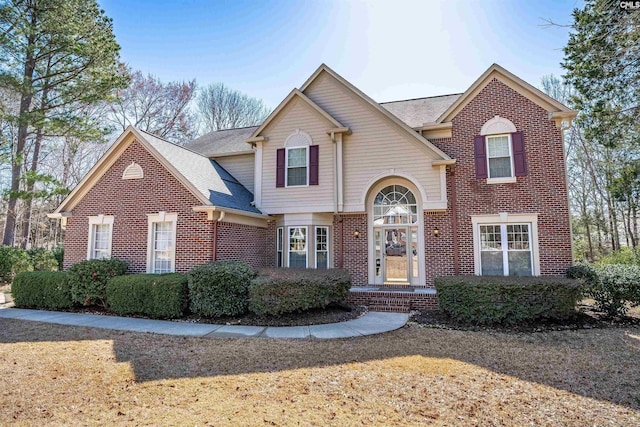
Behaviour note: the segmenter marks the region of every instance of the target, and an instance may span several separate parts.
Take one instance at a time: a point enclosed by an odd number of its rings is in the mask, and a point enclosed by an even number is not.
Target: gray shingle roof
[[[415,128],[422,126],[426,123],[432,123],[450,106],[462,95],[460,94],[447,95],[388,102],[379,104],[411,127]],[[252,146],[244,141],[256,130],[258,126],[249,127],[216,131],[204,135],[188,143],[185,147],[207,157],[212,157],[250,151]]]
[[[258,128],[258,126],[248,127],[216,131],[206,134],[190,142],[186,146],[187,148],[208,157],[214,157],[217,155],[222,155],[250,151],[252,146],[244,140],[250,137],[254,131]]]
[[[422,126],[426,123],[432,123],[463,94],[453,94],[438,96],[380,103],[381,106],[403,121],[412,128],[416,128]]]
[[[170,163],[206,198],[215,206],[236,209],[261,214],[259,210],[252,206],[253,194],[248,190],[215,161],[184,147],[179,146],[146,132],[138,130],[149,144]]]

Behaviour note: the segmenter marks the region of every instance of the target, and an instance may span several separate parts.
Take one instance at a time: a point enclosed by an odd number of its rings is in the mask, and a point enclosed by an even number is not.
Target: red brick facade
[[[86,258],[89,228],[88,217],[101,214],[114,216],[111,256],[128,262],[128,273],[147,272],[148,215],[162,211],[178,214],[176,230],[176,271],[185,272],[197,265],[212,261],[213,249],[214,222],[207,220],[207,213],[195,213],[191,207],[203,204],[194,196],[139,143],[133,142],[73,209],[72,217],[68,219],[65,237],[65,251],[64,264],[65,268]],[[217,260],[242,260],[257,268],[275,264],[275,250],[267,250],[267,246],[273,239],[267,229],[252,226],[220,222],[218,226]],[[144,172],[144,178],[123,180],[122,171],[133,162],[139,164]]]
[[[139,143],[133,142],[97,182],[72,211],[72,217],[68,219],[65,237],[65,251],[64,264],[65,268],[87,258],[88,217],[101,214],[114,216],[111,256],[126,261],[129,265],[128,273],[136,273],[147,272],[148,215],[161,211],[178,214],[176,233],[176,271],[183,272],[197,265],[211,261],[213,244],[213,223],[207,220],[207,213],[195,213],[191,207],[203,204],[194,196]],[[144,174],[142,179],[122,180],[122,173],[134,161],[142,167]]]
[[[255,268],[262,268],[275,266],[276,253],[274,240],[275,236],[275,231],[274,222],[272,220],[270,228],[261,228],[253,226],[221,222],[218,224],[217,231],[218,235],[217,240],[216,260],[221,261],[243,261]]]
[[[448,140],[434,140],[435,144],[452,158],[456,159],[455,170],[455,181],[448,180],[448,194],[451,195],[451,184],[456,186],[458,245],[460,257],[460,274],[474,274],[473,235],[471,216],[504,212],[516,214],[533,213],[538,214],[538,237],[540,264],[540,274],[545,275],[562,275],[571,264],[572,256],[565,163],[561,132],[550,119],[547,111],[499,81],[494,79],[467,105],[453,118],[452,139]],[[497,115],[509,119],[524,136],[528,174],[517,178],[517,183],[503,184],[487,184],[485,179],[476,179],[475,174],[473,137],[479,135],[483,124]],[[444,253],[451,260],[451,249]]]

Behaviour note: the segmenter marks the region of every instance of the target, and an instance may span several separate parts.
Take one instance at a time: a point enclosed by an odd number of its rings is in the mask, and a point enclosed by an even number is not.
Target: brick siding
[[[275,235],[275,228],[273,220],[268,228],[261,228],[253,226],[228,223],[222,222],[218,224],[217,251],[216,259],[220,261],[242,261],[255,268],[274,267],[276,262]]]
[[[99,180],[72,211],[72,217],[68,219],[65,237],[65,246],[64,269],[87,257],[88,217],[101,214],[114,216],[111,256],[125,261],[129,264],[128,273],[146,272],[148,223],[147,214],[163,211],[178,214],[176,246],[176,271],[183,272],[194,266],[211,261],[213,244],[213,223],[207,220],[207,214],[193,212],[192,207],[203,204],[194,196],[138,142],[133,142]],[[142,167],[145,176],[141,179],[122,180],[123,170],[134,161]]]

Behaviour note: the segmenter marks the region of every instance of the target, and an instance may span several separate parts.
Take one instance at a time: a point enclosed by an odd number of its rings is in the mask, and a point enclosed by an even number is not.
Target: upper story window
[[[307,166],[308,164],[307,147],[302,147],[300,148],[287,148],[287,158],[286,177],[287,187],[296,186],[305,186],[309,183],[307,180],[308,176],[307,172],[308,170]]]
[[[512,159],[511,140],[510,135],[498,135],[494,136],[486,136],[488,169],[488,178],[496,178],[513,177]]]
[[[319,145],[312,145],[311,135],[298,129],[286,139],[284,148],[277,149],[276,158],[276,187],[303,187],[309,185],[319,185]]]
[[[513,123],[507,119],[497,116],[483,124],[480,135],[474,137],[474,149],[476,172],[476,179],[486,179],[488,184],[516,182],[516,177],[523,176],[527,174],[523,133],[518,131]]]

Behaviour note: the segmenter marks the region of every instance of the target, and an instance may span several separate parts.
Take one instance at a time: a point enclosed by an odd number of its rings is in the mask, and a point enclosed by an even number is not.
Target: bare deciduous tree
[[[195,127],[195,118],[188,108],[195,94],[196,84],[195,80],[184,82],[172,82],[164,83],[154,76],[150,75],[145,76],[139,71],[134,71],[127,67],[126,72],[130,78],[130,83],[128,87],[118,92],[116,100],[109,104],[110,108],[109,120],[116,124],[123,131],[129,125],[178,143],[188,142],[193,135]]]
[[[252,126],[257,125],[264,121],[270,111],[264,104],[262,100],[256,99],[228,87],[221,83],[216,83],[210,85],[204,89],[198,98],[198,106],[205,133],[225,129]]]

